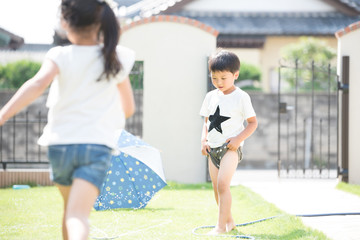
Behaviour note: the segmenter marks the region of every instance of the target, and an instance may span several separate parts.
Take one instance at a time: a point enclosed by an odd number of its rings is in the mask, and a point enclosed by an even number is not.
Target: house
[[[2,28],[0,28],[0,49],[9,49],[13,50],[17,49],[23,45],[24,44],[24,40],[23,38],[12,33]]]
[[[281,48],[286,45],[297,42],[300,36],[309,36],[323,40],[332,48],[337,49],[337,41],[334,32],[360,20],[360,0],[303,0],[299,1],[279,0],[193,0],[163,0],[153,1],[145,0],[141,1],[127,0],[127,6],[120,6],[120,17],[124,23],[156,15],[177,15],[197,20],[218,30],[217,46],[234,51],[239,57],[241,61],[257,65],[262,69],[262,87],[265,92],[276,92],[278,79],[277,70],[281,56]]]

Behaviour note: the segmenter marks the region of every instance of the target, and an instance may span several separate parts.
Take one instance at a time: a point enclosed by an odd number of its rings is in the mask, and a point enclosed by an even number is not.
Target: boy
[[[254,132],[257,127],[257,119],[248,94],[234,85],[234,81],[239,77],[240,62],[237,56],[229,51],[221,50],[211,57],[209,61],[209,69],[211,73],[212,82],[216,89],[207,93],[199,114],[205,117],[201,141],[201,148],[202,154],[208,156],[209,166],[209,171],[214,191],[216,201],[219,207],[218,221],[215,227],[209,234],[214,235],[221,234],[233,230],[236,226],[231,214],[231,205],[232,199],[230,189],[230,183],[233,176],[242,157],[241,149],[245,140]],[[245,128],[242,122],[247,121],[247,125]]]

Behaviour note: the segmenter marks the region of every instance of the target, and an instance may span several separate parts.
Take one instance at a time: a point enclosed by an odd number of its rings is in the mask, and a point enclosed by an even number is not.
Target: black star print
[[[214,114],[215,115],[210,115],[209,118],[210,124],[208,132],[209,130],[209,132],[213,129],[215,128],[218,132],[222,133],[221,123],[229,119],[230,119],[230,117],[222,116],[220,114],[220,109],[218,105],[217,108]]]

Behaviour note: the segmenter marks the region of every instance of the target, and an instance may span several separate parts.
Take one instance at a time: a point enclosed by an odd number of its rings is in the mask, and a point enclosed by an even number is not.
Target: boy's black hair
[[[102,52],[104,59],[104,74],[108,80],[110,76],[114,76],[123,68],[117,56],[116,49],[120,36],[120,27],[116,17],[112,9],[105,1],[95,0],[62,0],[61,7],[62,17],[69,25],[71,27],[79,31],[84,30],[88,27],[95,24],[100,24],[99,37],[103,38],[103,44]]]
[[[228,71],[234,74],[235,73],[240,70],[240,61],[236,54],[226,50],[221,50],[221,49],[209,58],[209,68],[210,72],[223,71]]]

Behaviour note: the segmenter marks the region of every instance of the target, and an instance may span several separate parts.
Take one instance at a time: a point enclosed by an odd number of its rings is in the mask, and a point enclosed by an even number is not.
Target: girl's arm
[[[256,117],[255,116],[247,119],[247,125],[243,131],[238,135],[236,137],[230,138],[227,140],[228,144],[228,146],[227,144],[228,149],[235,151],[238,149],[242,141],[243,141],[253,134],[253,133],[256,129],[258,125]]]
[[[133,93],[130,81],[128,77],[126,79],[117,85],[121,100],[124,113],[126,118],[128,118],[132,116],[134,114],[135,110],[135,102]]]
[[[0,126],[4,124],[8,120],[34,101],[36,99],[45,91],[52,81],[58,72],[58,68],[56,64],[52,61],[47,58],[43,63],[39,71],[35,75],[34,77],[26,81],[18,90],[15,94],[8,102],[0,111]]]
[[[208,118],[206,117],[203,125],[201,141],[201,147],[202,155],[208,155],[208,152],[206,151],[210,151],[210,148],[207,143],[207,132],[208,134],[207,128],[207,124]]]

